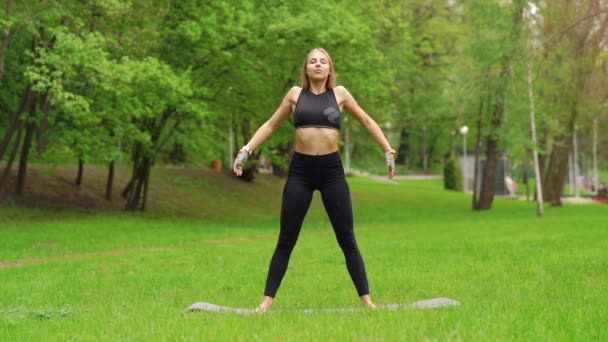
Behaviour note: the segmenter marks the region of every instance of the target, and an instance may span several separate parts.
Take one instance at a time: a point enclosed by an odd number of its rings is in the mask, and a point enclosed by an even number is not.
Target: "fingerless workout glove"
[[[388,166],[389,170],[393,170],[395,169],[395,165],[394,154],[397,152],[393,149],[390,149],[385,152],[386,164]]]
[[[238,168],[242,168],[251,153],[251,149],[246,145],[238,151],[234,164],[234,167]]]

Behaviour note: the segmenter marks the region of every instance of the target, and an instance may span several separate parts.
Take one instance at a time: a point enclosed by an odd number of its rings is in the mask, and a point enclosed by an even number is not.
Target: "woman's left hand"
[[[395,170],[395,163],[394,156],[396,152],[394,149],[390,149],[385,152],[386,163],[388,168],[388,178],[391,179],[393,178]]]
[[[243,172],[242,170],[243,166],[247,160],[251,153],[250,149],[246,144],[243,148],[238,151],[237,156],[234,163],[233,168],[234,173],[238,176],[241,176]]]

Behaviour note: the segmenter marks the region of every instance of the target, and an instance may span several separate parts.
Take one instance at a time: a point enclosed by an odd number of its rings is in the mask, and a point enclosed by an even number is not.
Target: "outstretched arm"
[[[242,167],[251,152],[258,147],[276,130],[292,111],[293,100],[297,91],[299,90],[299,87],[292,87],[285,96],[277,109],[274,113],[265,123],[260,126],[249,141],[238,153],[233,168],[233,170],[237,176],[241,176],[242,172]]]
[[[335,89],[340,93],[340,97],[342,100],[344,109],[349,112],[352,116],[364,126],[368,132],[384,150],[388,168],[388,175],[391,179],[394,175],[394,156],[395,152],[391,147],[388,141],[379,126],[358,104],[354,98],[346,88],[340,86]]]

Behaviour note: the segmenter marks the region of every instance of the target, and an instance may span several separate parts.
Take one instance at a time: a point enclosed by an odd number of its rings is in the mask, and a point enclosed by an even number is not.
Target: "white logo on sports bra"
[[[336,109],[332,107],[327,107],[323,112],[327,117],[328,120],[333,123],[337,123],[334,121],[340,117],[340,113]]]

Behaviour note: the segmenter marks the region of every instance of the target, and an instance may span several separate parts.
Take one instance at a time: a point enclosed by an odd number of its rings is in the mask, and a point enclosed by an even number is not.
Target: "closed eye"
[[[324,58],[323,58],[318,61],[322,64],[327,64],[327,60]],[[309,59],[309,64],[313,64],[317,63],[317,60],[315,59],[311,59],[310,61]]]

